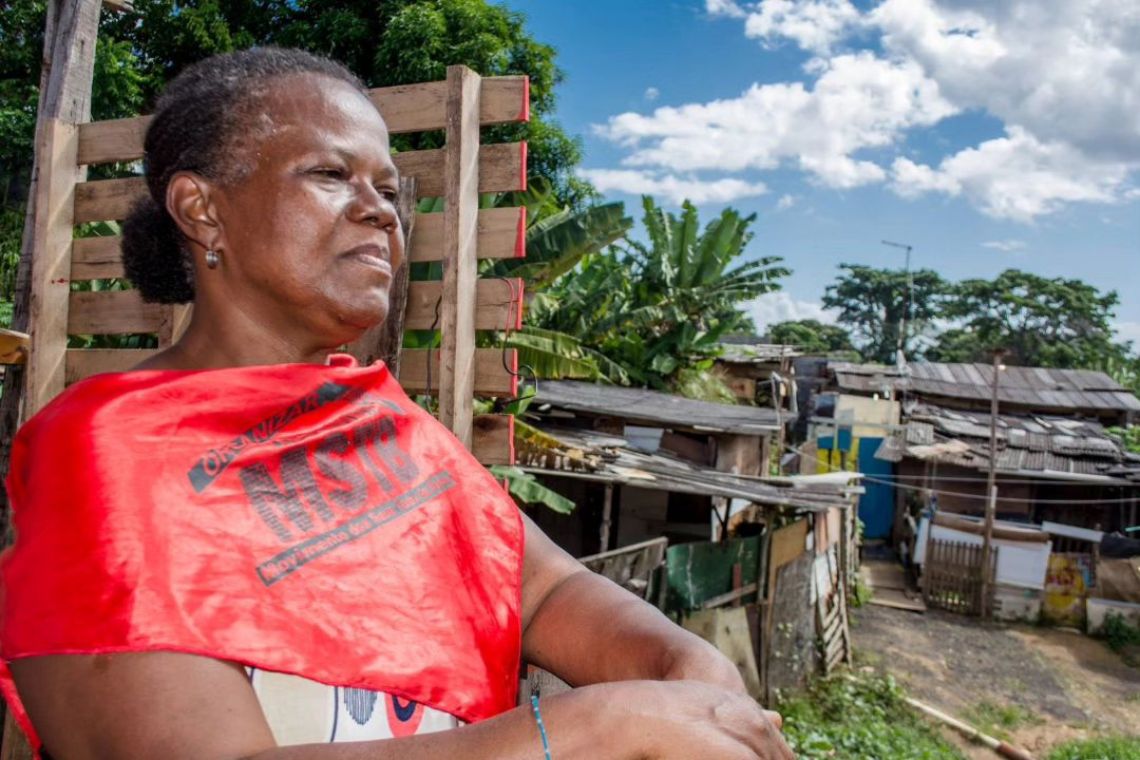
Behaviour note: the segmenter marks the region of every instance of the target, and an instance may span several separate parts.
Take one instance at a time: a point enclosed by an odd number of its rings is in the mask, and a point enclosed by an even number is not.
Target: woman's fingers
[[[764,713],[770,722],[778,729],[782,730],[783,724],[783,720],[781,715],[775,711],[765,710]]]

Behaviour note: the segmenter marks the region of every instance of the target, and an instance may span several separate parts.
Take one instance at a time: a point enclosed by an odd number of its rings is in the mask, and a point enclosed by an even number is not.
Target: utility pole
[[[904,308],[899,323],[896,344],[896,366],[900,369],[905,366],[906,361],[904,353],[905,337],[910,314],[913,283],[911,271],[911,255],[913,248],[912,245],[885,240],[881,240],[882,245],[898,248],[905,250],[905,261],[906,289],[904,299]]]
[[[992,385],[989,464],[987,486],[987,498],[985,515],[982,564],[981,601],[981,610],[983,618],[989,618],[992,612],[990,602],[991,591],[990,582],[993,571],[990,559],[992,542],[993,526],[996,510],[997,493],[996,478],[997,444],[997,423],[998,419],[1000,374],[1004,367],[1000,362],[1006,353],[1005,349],[993,349]]]

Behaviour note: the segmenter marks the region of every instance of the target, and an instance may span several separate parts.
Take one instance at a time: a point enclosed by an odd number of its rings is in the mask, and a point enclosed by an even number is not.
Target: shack
[[[541,383],[527,421],[538,433],[519,443],[519,466],[577,504],[573,513],[564,516],[542,509],[531,515],[554,540],[591,567],[616,569],[618,579],[733,656],[755,696],[802,684],[811,671],[832,667],[850,656],[846,603],[857,560],[854,504],[861,491],[858,474],[775,477],[766,475],[773,438],[779,435],[780,415],[772,409],[701,402],[648,390],[561,381]],[[644,554],[659,551],[662,538],[668,544],[664,564],[651,579],[638,559],[621,560],[623,552]]]
[[[867,477],[868,493],[858,508],[868,538],[902,540],[907,516],[929,507],[967,514],[982,514],[986,501],[986,482],[990,465],[990,408],[994,377],[991,365],[922,363],[901,367],[833,362],[828,364],[829,384],[812,400],[809,436],[802,448],[805,472],[847,467],[852,460]],[[1138,463],[1105,428],[1129,423],[1140,415],[1140,400],[1105,374],[1093,371],[1006,367],[998,377],[997,457],[998,515],[1016,521],[1050,521],[1105,530],[1118,530],[1137,523],[1137,478],[1127,477],[1128,468]]]

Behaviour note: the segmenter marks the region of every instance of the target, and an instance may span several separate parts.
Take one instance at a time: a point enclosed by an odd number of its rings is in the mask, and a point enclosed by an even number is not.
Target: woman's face
[[[259,124],[250,133],[256,136],[242,152],[253,168],[244,179],[220,189],[213,195],[221,232],[221,267],[200,273],[225,303],[288,338],[301,337],[332,347],[350,341],[387,316],[390,282],[404,255],[404,240],[396,215],[398,175],[390,156],[387,128],[373,105],[349,84],[317,75],[298,75],[280,79],[263,98]]]

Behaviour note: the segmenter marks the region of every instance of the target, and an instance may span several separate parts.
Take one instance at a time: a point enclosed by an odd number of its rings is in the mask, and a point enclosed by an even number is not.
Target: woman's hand
[[[742,693],[695,681],[639,681],[607,686],[625,692],[618,696],[635,744],[642,753],[636,756],[650,760],[691,760],[695,758],[714,760],[794,760],[794,756],[779,731],[779,716],[765,710],[754,700]]]

